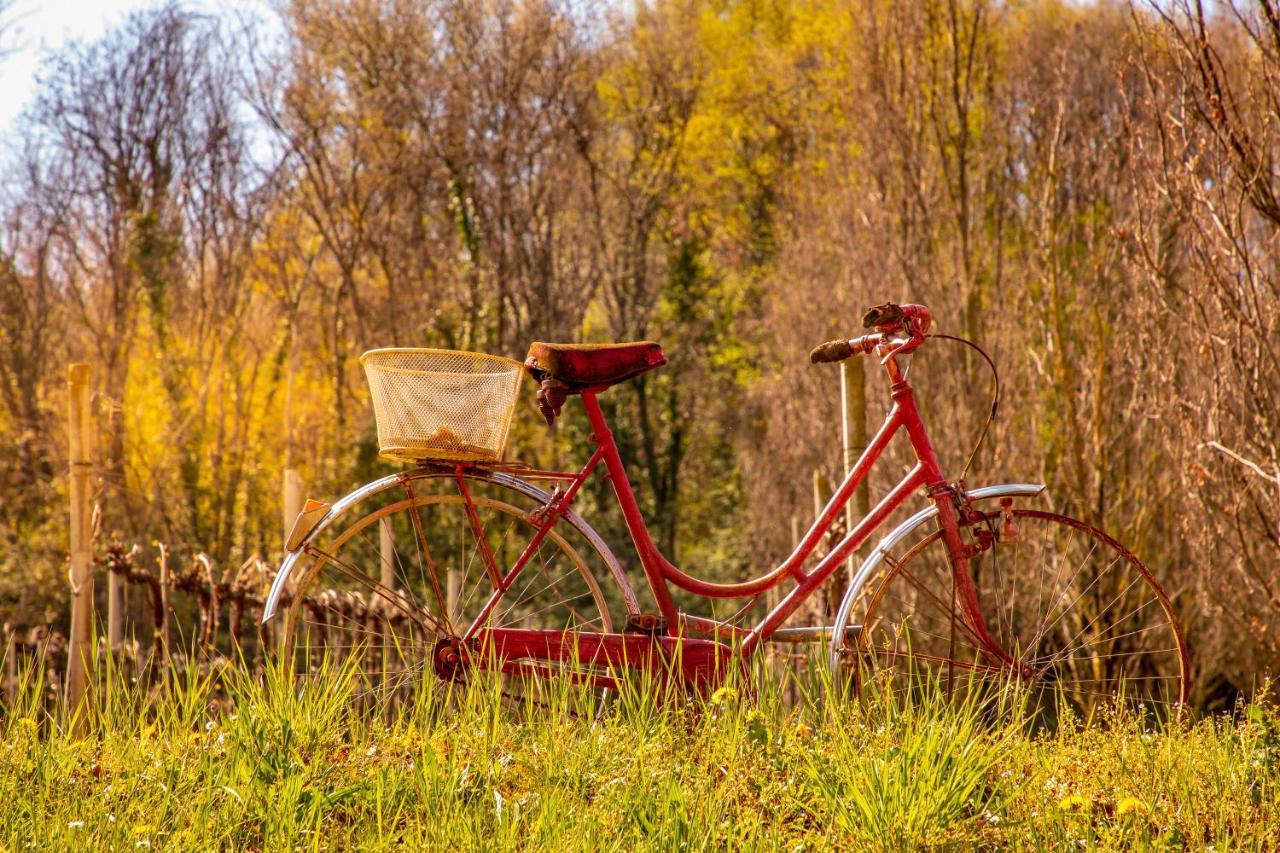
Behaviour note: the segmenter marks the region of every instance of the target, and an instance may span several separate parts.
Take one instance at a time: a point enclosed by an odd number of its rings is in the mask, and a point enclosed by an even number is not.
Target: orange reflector
[[[324,502],[308,499],[303,508],[296,518],[292,528],[286,540],[285,545],[287,551],[294,551],[303,543],[329,511],[330,505]]]

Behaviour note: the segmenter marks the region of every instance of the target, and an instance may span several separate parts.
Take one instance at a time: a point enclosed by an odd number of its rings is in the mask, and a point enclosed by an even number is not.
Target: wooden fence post
[[[282,494],[282,545],[286,542],[303,504],[303,482],[299,472],[296,468],[288,467],[283,471]]]
[[[120,650],[123,638],[123,626],[124,604],[123,598],[124,584],[123,578],[117,572],[107,572],[108,584],[108,646],[114,654]]]
[[[456,568],[449,568],[446,573],[446,608],[450,625],[461,619],[459,598],[461,591],[462,571]]]
[[[170,634],[169,630],[170,612],[169,601],[170,575],[168,561],[168,549],[164,543],[157,543],[158,557],[159,590],[161,606],[161,622],[156,628],[156,638],[159,642],[161,659],[167,673],[171,665],[170,650]]]
[[[865,370],[862,359],[852,358],[841,361],[842,438],[843,458],[846,475],[864,451],[868,443],[866,415]],[[851,531],[861,517],[865,517],[870,511],[868,482],[865,477],[855,492],[855,498],[846,505],[846,530]],[[848,582],[852,581],[857,564],[855,556],[851,554],[848,561]]]
[[[396,555],[393,531],[390,518],[384,517],[378,521],[379,537],[380,585],[388,590],[395,590],[395,565]],[[371,610],[377,607],[384,616],[380,626],[383,634],[383,659],[382,676],[384,680],[393,666],[396,650],[395,645],[396,641],[391,628],[391,608],[388,602],[371,595],[369,602]]]
[[[822,512],[832,495],[832,487],[830,481],[820,470],[815,468],[813,472],[813,492],[814,512],[813,516],[815,520],[821,516]],[[827,609],[819,599],[811,599],[805,606],[811,615],[816,619],[820,616],[825,617]],[[828,548],[834,543],[834,536],[829,533],[826,538],[826,544]]]
[[[287,462],[283,472],[282,487],[282,556],[286,549],[289,536],[294,524],[302,510],[304,486],[299,471]],[[286,631],[278,628],[274,633],[274,644],[278,651],[283,652],[286,638]],[[289,447],[292,447],[292,435],[287,425]],[[285,592],[290,593],[294,592],[292,585]],[[288,424],[287,405],[286,407],[286,425]],[[286,456],[291,456],[291,451],[287,451]]]
[[[95,656],[91,638],[93,627],[93,587],[89,497],[93,428],[89,394],[90,368],[88,364],[78,363],[70,366],[68,372],[69,406],[70,526],[70,562],[71,618],[66,691],[68,707],[76,734],[84,734],[87,729],[86,694]]]
[[[829,480],[820,470],[815,468],[813,472],[813,484],[814,516],[815,520],[820,515],[831,495],[831,488]]]
[[[395,590],[394,564],[396,557],[393,533],[389,517],[385,517],[379,520],[380,566],[380,584],[388,590]]]

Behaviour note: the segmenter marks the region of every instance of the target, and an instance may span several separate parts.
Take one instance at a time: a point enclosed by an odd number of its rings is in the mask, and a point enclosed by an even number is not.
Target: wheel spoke
[[[328,554],[313,546],[308,546],[305,552],[323,560],[346,578],[365,587],[372,593],[379,596],[392,605],[401,608],[406,615],[416,620],[420,620],[422,625],[440,633],[445,633],[444,627],[435,616],[425,609],[415,606],[406,598],[372,580],[360,570],[341,560],[332,554]]]
[[[444,596],[441,589],[438,575],[422,523],[419,506],[410,485],[410,481],[406,480],[403,485],[410,501],[409,513],[416,536],[420,564],[424,561],[429,577],[431,590],[436,599],[437,604],[450,634],[454,633],[453,627],[449,622],[449,616]]]
[[[288,604],[293,646],[308,673],[326,657],[356,661],[364,684],[395,694],[422,678],[434,678],[437,639],[452,636],[451,626],[469,624],[489,605],[493,607],[488,624],[515,624],[546,630],[612,631],[606,602],[581,553],[564,537],[578,530],[564,520],[547,530],[516,581],[497,601],[489,602],[495,565],[513,559],[511,548],[522,554],[539,530],[522,508],[479,491],[470,494],[472,514],[468,512],[467,497],[444,489],[414,489],[405,484],[406,499],[382,500],[376,508],[346,524],[336,525],[308,548],[313,562]],[[501,675],[504,694],[519,695],[539,687],[536,681],[562,670],[563,666],[535,673],[533,683],[519,675]],[[586,554],[598,553],[586,537]]]
[[[1037,631],[1029,646],[1034,648],[1046,634],[1061,621],[1074,605],[1081,600],[1098,581],[1122,557],[1118,556],[1083,589],[1077,596],[1058,611],[1058,617],[1051,622],[1046,621]],[[1063,586],[1062,596],[1065,596],[1079,572],[1096,551],[1098,543],[1094,543],[1087,555]],[[1054,595],[1055,603],[1061,596]],[[1050,609],[1049,616],[1053,614],[1055,610]]]
[[[1170,623],[1164,622],[1148,626],[1108,639],[1104,634],[1089,642],[1067,647],[1049,657],[1036,659],[1031,662],[1037,664],[1043,662],[1051,664],[1056,661],[1064,659],[1070,654],[1078,654],[1086,649],[1104,642],[1114,643],[1118,640],[1130,636],[1135,636],[1153,630],[1172,627]],[[1154,653],[1147,650],[1138,649],[1133,651],[1114,653],[1118,655],[1133,656]],[[1148,606],[1156,599],[1152,599],[1116,624],[1122,624],[1131,616]],[[1087,654],[1086,659],[1100,659],[1106,656]],[[1164,651],[1178,651],[1176,647]]]
[[[1129,707],[1181,698],[1185,689],[1185,651],[1167,598],[1144,567],[1113,540],[1086,524],[1048,513],[1013,509],[1019,535],[1015,543],[994,539],[983,560],[972,562],[972,577],[993,638],[1028,668],[1020,673],[982,658],[985,647],[961,612],[951,613],[942,593],[949,585],[950,556],[940,529],[929,534],[862,592],[865,602],[853,610],[863,628],[855,648],[879,662],[891,684],[908,689],[930,670],[939,676],[959,668],[986,678],[1032,678],[1042,697],[1058,691],[1087,708],[1100,700],[1114,700],[1124,684],[1120,700]],[[982,522],[994,530],[1002,515],[993,511]],[[970,644],[975,656],[966,661]]]
[[[1083,635],[1100,619],[1110,611],[1111,607],[1121,600],[1127,592],[1144,579],[1139,575],[1129,582],[1124,589],[1103,608],[1092,620],[1073,635],[1066,643],[1068,647]],[[1123,625],[1131,616],[1135,615],[1156,599],[1152,598],[1112,625]]]
[[[1007,673],[1008,669],[985,664],[981,664],[945,656],[925,654],[911,650],[905,651],[886,651],[882,652],[886,657],[891,659],[942,664],[970,670],[994,673]]]
[[[903,567],[901,573],[904,579],[937,605],[940,611],[949,615],[951,611],[951,606],[943,602],[941,598]],[[981,648],[983,644],[973,628],[968,623],[961,611],[960,619],[956,624],[968,634],[973,641],[976,647]]]
[[[564,578],[555,578],[531,594],[526,591],[533,579],[539,578],[539,573],[530,573],[530,580],[526,585],[519,597],[514,597],[509,605],[497,617],[499,625],[506,624],[503,620],[511,611],[525,602],[534,600],[554,587]],[[519,618],[527,618],[528,614],[521,614]]]

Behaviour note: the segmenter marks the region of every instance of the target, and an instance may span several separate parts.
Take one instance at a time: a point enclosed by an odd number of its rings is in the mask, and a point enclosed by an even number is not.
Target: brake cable
[[[988,434],[997,413],[1002,394],[1001,384],[998,370],[993,360],[983,348],[974,342],[965,338],[937,333],[926,335],[926,337],[942,339],[960,343],[974,350],[984,359],[991,370],[993,378],[993,388],[991,405],[989,412],[978,437],[962,469],[959,480],[964,480],[979,450],[982,446]]]

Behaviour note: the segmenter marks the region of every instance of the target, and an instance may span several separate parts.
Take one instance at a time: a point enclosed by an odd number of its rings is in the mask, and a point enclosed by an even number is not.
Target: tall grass
[[[799,684],[800,703],[789,704],[775,677],[753,672],[702,698],[680,697],[657,680],[627,685],[600,707],[598,694],[563,681],[546,683],[519,704],[503,700],[500,681],[481,677],[459,684],[424,683],[410,702],[368,702],[357,671],[336,663],[298,689],[278,670],[257,681],[236,669],[178,677],[158,691],[141,691],[108,665],[98,677],[89,737],[75,740],[44,710],[42,673],[27,672],[0,720],[0,846],[6,849],[285,848],[559,849],[846,848],[891,850],[996,846],[1072,849],[1223,847],[1266,849],[1280,837],[1280,728],[1274,707],[1264,699],[1234,715],[1146,731],[1136,723],[1035,733],[1012,711],[926,694],[908,701],[886,692],[856,701],[830,699],[821,674]]]

